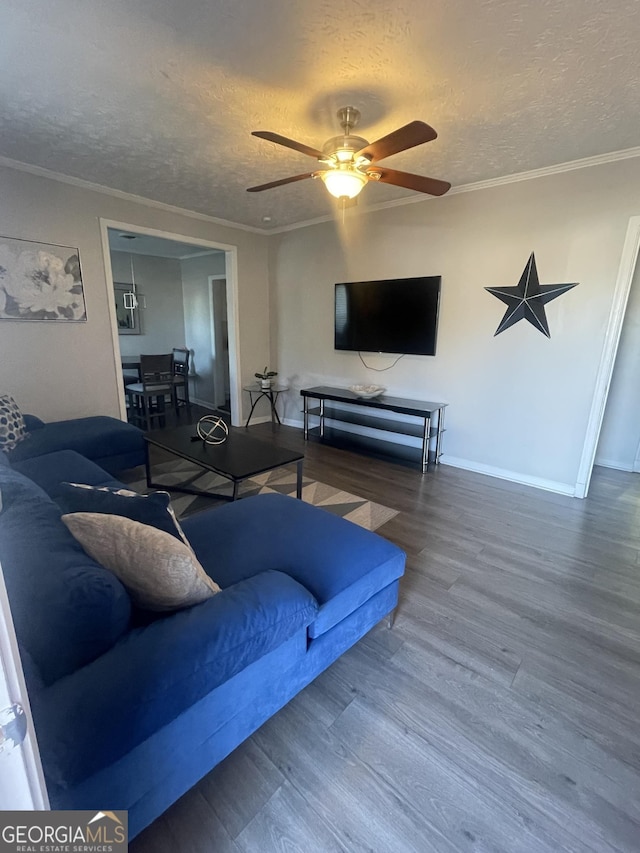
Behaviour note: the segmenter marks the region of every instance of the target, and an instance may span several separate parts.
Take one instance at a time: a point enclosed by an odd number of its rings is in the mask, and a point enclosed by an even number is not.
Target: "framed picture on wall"
[[[86,310],[78,249],[69,247],[0,236],[0,320],[55,321],[87,321]]]

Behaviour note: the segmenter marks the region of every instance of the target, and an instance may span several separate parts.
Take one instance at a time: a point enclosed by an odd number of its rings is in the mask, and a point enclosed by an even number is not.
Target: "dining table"
[[[140,381],[141,378],[140,373],[140,356],[134,356],[121,356],[121,366],[123,371],[136,371],[137,375],[137,381]]]

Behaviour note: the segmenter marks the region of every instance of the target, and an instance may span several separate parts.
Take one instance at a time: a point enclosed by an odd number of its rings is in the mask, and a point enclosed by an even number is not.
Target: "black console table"
[[[417,462],[423,472],[427,471],[429,463],[438,464],[442,451],[442,441],[444,429],[444,409],[449,404],[399,398],[382,395],[372,398],[360,397],[347,389],[321,386],[308,389],[302,389],[300,393],[304,400],[304,440],[314,436],[333,445],[362,450],[397,461]],[[388,434],[400,434],[421,438],[421,447],[404,445],[391,440]],[[348,423],[364,427],[375,435],[360,434],[340,429],[339,423]],[[376,414],[383,411],[408,416],[406,421]],[[310,428],[310,418],[317,418],[317,425]]]

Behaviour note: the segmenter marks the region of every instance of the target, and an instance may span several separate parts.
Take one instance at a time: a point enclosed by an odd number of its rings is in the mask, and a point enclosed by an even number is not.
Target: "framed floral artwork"
[[[78,249],[73,248],[0,236],[0,320],[77,321],[87,321]]]

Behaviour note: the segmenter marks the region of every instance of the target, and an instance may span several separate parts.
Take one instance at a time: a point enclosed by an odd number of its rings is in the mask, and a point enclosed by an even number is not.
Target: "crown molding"
[[[589,157],[528,171],[452,187],[447,194],[448,196],[512,184],[605,164],[640,157],[640,146]],[[420,203],[434,202],[438,198],[419,194],[413,196],[370,205],[363,209],[350,208],[345,211],[347,217],[364,215],[385,209]],[[323,223],[335,221],[332,215],[325,215],[310,220],[269,230],[268,234],[282,233]]]
[[[289,225],[266,229],[234,222],[154,200],[33,165],[0,155],[0,166],[46,178],[160,210],[205,222],[265,236],[284,233],[316,225],[335,221],[335,217],[329,214]],[[629,159],[640,157],[640,146],[579,159],[537,169],[452,187],[447,196],[501,186]],[[381,210],[413,204],[433,202],[437,198],[416,194],[409,197],[373,204],[361,209],[351,207],[345,211],[347,217],[361,216]]]
[[[271,233],[263,229],[242,224],[161,202],[109,187],[79,178],[60,173],[41,167],[25,163],[0,155],[0,165],[12,169],[63,183],[80,188],[108,195],[126,201],[132,202],[156,209],[209,223],[262,235]]]

